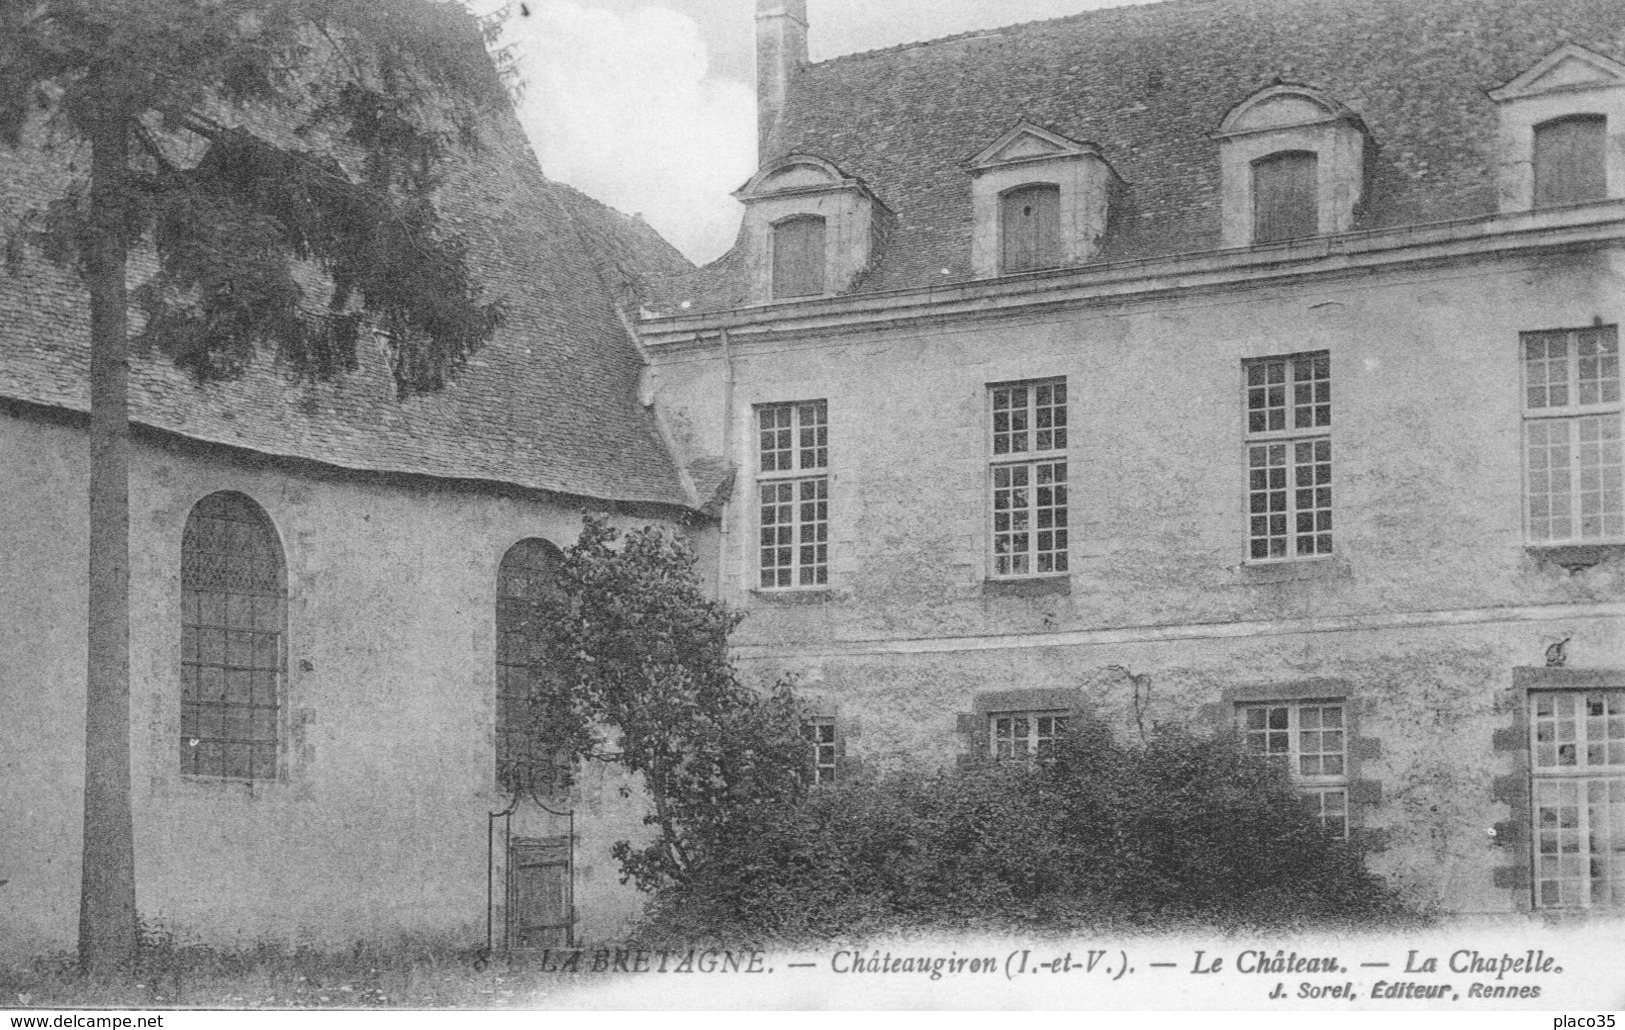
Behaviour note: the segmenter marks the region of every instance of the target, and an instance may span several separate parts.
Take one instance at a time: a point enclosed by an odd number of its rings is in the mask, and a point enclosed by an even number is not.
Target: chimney
[[[758,163],[768,155],[769,142],[782,117],[791,76],[808,61],[806,0],[757,0],[757,92],[758,114]]]

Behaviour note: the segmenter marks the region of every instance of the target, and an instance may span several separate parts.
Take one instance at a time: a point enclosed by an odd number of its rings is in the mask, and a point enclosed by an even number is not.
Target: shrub
[[[1204,737],[1166,726],[1126,745],[1099,726],[1075,722],[1073,735],[1041,764],[983,763],[953,772],[904,773],[812,791],[800,803],[740,805],[707,843],[706,858],[681,887],[660,891],[644,936],[794,942],[911,930],[994,932],[1165,925],[1226,927],[1387,920],[1404,913],[1394,895],[1364,869],[1358,849],[1321,831],[1283,770],[1245,753],[1231,735]]]

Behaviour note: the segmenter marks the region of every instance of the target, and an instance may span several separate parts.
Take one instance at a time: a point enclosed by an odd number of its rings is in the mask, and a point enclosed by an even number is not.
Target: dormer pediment
[[[1257,92],[1228,112],[1216,133],[1217,138],[1283,130],[1340,122],[1360,127],[1359,117],[1343,105],[1308,87],[1284,84],[1278,84]]]
[[[1073,159],[1087,156],[1100,157],[1098,149],[1091,144],[1072,140],[1023,120],[1002,135],[992,144],[967,162],[966,167],[973,175],[991,169],[1015,164],[1040,161]]]
[[[1489,92],[1490,98],[1498,103],[1546,94],[1620,88],[1625,87],[1625,65],[1572,43],[1554,50],[1530,68],[1504,85]]]
[[[846,175],[834,164],[816,156],[804,154],[792,154],[763,167],[732,195],[744,202],[771,196],[804,193],[816,193],[847,189],[868,193],[861,180]]]

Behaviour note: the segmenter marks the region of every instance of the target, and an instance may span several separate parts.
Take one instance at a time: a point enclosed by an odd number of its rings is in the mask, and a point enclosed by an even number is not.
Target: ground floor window
[[[1530,715],[1536,904],[1548,908],[1583,908],[1625,905],[1625,690],[1540,691],[1530,694]]]
[[[802,736],[810,745],[815,784],[835,783],[838,763],[836,726],[833,717],[813,717],[802,721]]]
[[[989,714],[990,754],[997,759],[1022,758],[1045,755],[1052,749],[1055,741],[1065,734],[1067,713],[1054,711],[1040,712],[997,712]]]
[[[1343,701],[1309,701],[1242,704],[1237,713],[1244,744],[1249,751],[1283,764],[1303,793],[1307,808],[1323,827],[1341,838],[1348,835],[1348,776],[1346,714]]]

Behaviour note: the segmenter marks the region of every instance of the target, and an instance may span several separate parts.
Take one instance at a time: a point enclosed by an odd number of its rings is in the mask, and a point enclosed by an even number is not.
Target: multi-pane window
[[[990,753],[996,759],[1043,757],[1051,752],[1056,741],[1065,734],[1068,715],[1063,711],[1015,711],[991,713],[988,717]]]
[[[759,586],[763,588],[818,587],[828,583],[828,418],[825,400],[759,406],[756,410],[758,435]]]
[[[549,602],[558,600],[560,553],[549,541],[531,537],[514,544],[504,556],[498,568],[496,626],[496,774],[498,783],[506,792],[552,796],[568,790],[571,764],[549,740],[547,707],[555,698],[557,680],[547,653],[549,637]]]
[[[1032,184],[1011,190],[1001,197],[1001,272],[1008,273],[1057,267],[1061,263],[1059,186],[1052,184]]]
[[[1625,690],[1593,690],[1589,691],[1538,691],[1530,693],[1530,714],[1536,904],[1542,907],[1596,907],[1625,905]]]
[[[1301,788],[1308,808],[1324,828],[1338,836],[1348,835],[1348,745],[1344,703],[1336,701],[1248,703],[1238,709],[1239,726],[1247,750],[1283,764]]]
[[[835,783],[838,764],[836,723],[832,717],[814,717],[802,721],[802,734],[810,748],[815,784]]]
[[[1621,411],[1617,326],[1602,326],[1582,329],[1524,333],[1521,338],[1524,370],[1524,417],[1528,540],[1536,544],[1625,541],[1625,486],[1622,482]]]
[[[1246,424],[1245,443],[1248,484],[1248,559],[1260,561],[1326,556],[1332,554],[1331,423],[1330,355],[1321,352],[1251,361],[1245,365]]]
[[[991,388],[992,414],[991,481],[993,574],[1000,577],[1063,573],[1068,571],[1067,426],[1067,396],[1065,380],[1003,384]]]
[[[1535,126],[1533,132],[1534,201],[1536,208],[1597,201],[1606,198],[1606,117],[1602,115],[1576,115],[1553,120]]]
[[[826,223],[824,218],[816,215],[802,215],[787,219],[772,227],[772,295],[776,298],[791,298],[822,295],[825,289]]]
[[[268,518],[254,502],[240,493],[224,492],[207,495],[194,506],[183,529],[181,573],[181,772],[194,775],[246,779],[275,779],[278,774],[279,717],[286,617],[285,573],[280,545]]]
[[[1316,153],[1304,151],[1285,151],[1253,161],[1252,170],[1254,217],[1253,242],[1264,243],[1313,236],[1318,233],[1318,159]]]

